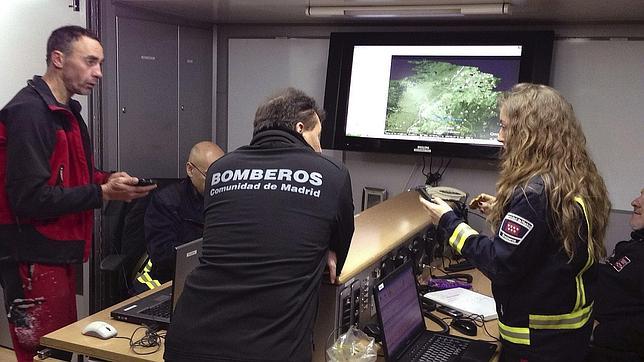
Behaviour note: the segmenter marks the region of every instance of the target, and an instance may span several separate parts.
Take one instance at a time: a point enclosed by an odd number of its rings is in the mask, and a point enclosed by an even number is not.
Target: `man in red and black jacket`
[[[100,208],[103,200],[129,200],[144,196],[156,186],[136,187],[137,179],[124,172],[108,173],[95,169],[87,127],[80,113],[80,104],[71,98],[74,94],[87,95],[102,77],[103,48],[95,35],[81,27],[69,26],[55,30],[50,36],[47,46],[47,71],[43,77],[35,76],[0,112],[0,269],[11,336],[18,361],[31,361],[38,347],[40,336],[76,321],[75,280],[73,265],[87,260],[91,246],[93,222],[93,209]]]

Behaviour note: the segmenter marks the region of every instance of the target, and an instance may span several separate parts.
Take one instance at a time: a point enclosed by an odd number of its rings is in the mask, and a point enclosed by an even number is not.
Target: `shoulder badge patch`
[[[508,213],[503,220],[499,232],[499,237],[505,241],[511,244],[515,245],[519,245],[525,238],[530,232],[533,228],[533,223],[522,217],[513,213]]]
[[[627,256],[626,256],[624,256],[618,260],[613,260],[615,259],[611,257],[608,261],[611,266],[618,272],[619,272],[625,267],[632,262],[631,261]]]

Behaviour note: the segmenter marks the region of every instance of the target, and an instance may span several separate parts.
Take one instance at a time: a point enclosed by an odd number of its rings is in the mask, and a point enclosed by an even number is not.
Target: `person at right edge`
[[[631,203],[633,210],[629,223],[632,228],[631,239],[626,241],[621,241],[616,245],[612,254],[605,263],[599,264],[599,278],[595,317],[597,324],[594,330],[591,357],[590,362],[611,362],[644,361],[644,187],[638,196]]]
[[[496,234],[491,237],[481,235],[459,218],[443,200],[434,196],[430,202],[421,199],[431,221],[444,231],[450,246],[469,260],[490,279],[499,319],[499,331],[502,346],[500,360],[528,362],[541,361],[583,361],[588,353],[591,332],[597,261],[606,254],[603,243],[610,207],[606,187],[587,151],[585,137],[571,105],[552,87],[534,84],[518,84],[500,98],[500,130],[498,138],[503,145],[499,178],[496,188],[496,197],[484,197],[488,212],[487,218]]]
[[[325,266],[329,266],[329,280],[334,283],[344,264],[354,229],[352,190],[349,172],[341,163],[320,154],[320,135],[324,114],[313,99],[299,90],[289,88],[266,100],[256,111],[252,143],[223,156],[209,167],[204,198],[205,220],[201,263],[187,278],[183,292],[176,306],[166,338],[164,357],[166,361],[307,361],[312,359],[314,322],[318,311],[319,291]]]

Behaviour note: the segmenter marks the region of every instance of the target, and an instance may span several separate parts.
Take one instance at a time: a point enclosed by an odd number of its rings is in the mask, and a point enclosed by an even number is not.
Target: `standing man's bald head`
[[[209,141],[203,141],[194,145],[191,150],[186,165],[186,172],[192,183],[199,193],[203,194],[205,184],[205,180],[208,168],[211,164],[224,155],[223,150],[215,144]]]

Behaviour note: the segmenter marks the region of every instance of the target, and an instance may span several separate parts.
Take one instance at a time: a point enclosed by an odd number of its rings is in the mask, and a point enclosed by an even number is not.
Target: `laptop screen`
[[[176,247],[175,266],[173,281],[173,289],[172,294],[173,298],[172,305],[172,310],[174,310],[178,300],[182,293],[185,283],[186,278],[190,273],[199,263],[199,258],[201,255],[202,243],[203,239],[199,238],[190,242],[180,245]]]
[[[391,357],[399,355],[419,332],[426,329],[420,303],[412,264],[408,262],[404,264],[381,281],[375,286],[376,306],[381,324],[383,341],[387,355]]]

